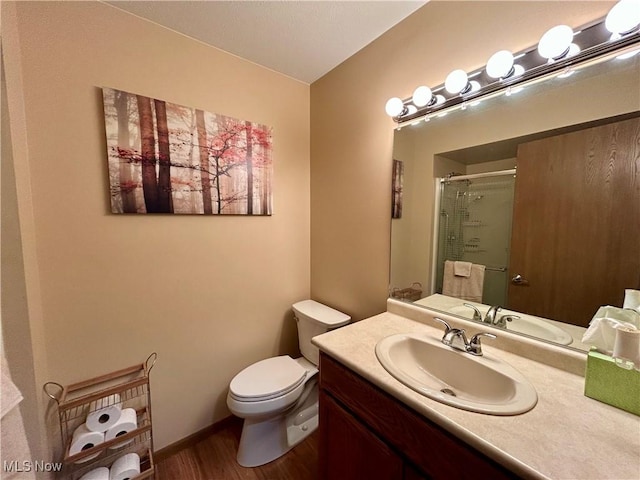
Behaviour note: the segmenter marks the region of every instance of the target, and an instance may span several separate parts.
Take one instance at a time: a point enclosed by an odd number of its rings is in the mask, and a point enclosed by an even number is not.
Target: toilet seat
[[[230,384],[230,396],[238,401],[249,402],[259,402],[272,399],[286,395],[302,385],[307,375],[307,370],[289,356],[285,355],[266,359],[258,362],[247,367],[235,376]]]

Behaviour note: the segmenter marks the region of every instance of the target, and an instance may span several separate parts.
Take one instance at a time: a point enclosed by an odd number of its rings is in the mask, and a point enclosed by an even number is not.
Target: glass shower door
[[[483,175],[478,177],[468,176],[459,180],[452,178],[441,182],[440,213],[438,235],[438,246],[436,280],[436,292],[442,293],[444,264],[445,260],[462,261],[485,265],[485,274],[482,303],[493,305],[505,305],[507,300],[508,270],[515,178],[514,174],[489,176]]]

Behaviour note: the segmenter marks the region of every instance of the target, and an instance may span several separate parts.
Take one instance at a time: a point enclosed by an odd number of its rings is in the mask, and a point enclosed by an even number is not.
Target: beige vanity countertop
[[[495,416],[470,412],[446,405],[418,394],[395,379],[380,365],[375,354],[375,344],[383,338],[392,334],[425,332],[438,339],[442,338],[442,330],[389,312],[378,315],[316,337],[312,340],[320,349],[416,411],[514,472],[526,478],[571,479],[640,480],[640,417],[584,396],[584,377],[490,346],[490,339],[482,345],[485,355],[499,358],[509,363],[523,374],[534,386],[538,395],[538,404],[530,411],[516,416]]]

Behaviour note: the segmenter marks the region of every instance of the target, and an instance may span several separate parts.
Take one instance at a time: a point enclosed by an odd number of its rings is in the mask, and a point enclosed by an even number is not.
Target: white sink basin
[[[384,368],[399,381],[417,392],[430,398],[455,407],[475,412],[497,415],[514,415],[527,412],[537,404],[537,395],[533,386],[516,370],[508,364],[497,359],[485,356],[477,356],[455,350],[424,334],[397,334],[382,339],[375,347],[376,356]]]
[[[572,343],[573,339],[571,335],[565,331],[541,318],[503,309],[497,313],[497,318],[503,315],[516,315],[520,317],[507,323],[507,330],[532,336],[544,340],[563,345],[568,345]],[[474,312],[471,308],[460,305],[452,308],[448,311],[455,315],[461,316],[472,320]],[[488,309],[483,305],[476,306],[484,317]]]

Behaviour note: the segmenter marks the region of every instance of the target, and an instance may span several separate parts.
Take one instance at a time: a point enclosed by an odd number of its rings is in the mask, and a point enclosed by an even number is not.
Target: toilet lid
[[[287,355],[265,359],[251,365],[243,370],[234,377],[230,384],[230,390],[233,395],[241,398],[254,400],[272,398],[286,394],[301,384],[306,376],[306,370],[297,362]]]

